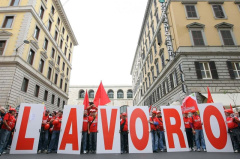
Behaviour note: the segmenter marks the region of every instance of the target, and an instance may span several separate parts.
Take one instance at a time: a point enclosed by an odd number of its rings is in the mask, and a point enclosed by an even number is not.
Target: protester
[[[88,113],[88,115],[92,112],[89,110],[94,109],[97,111],[97,108],[93,102],[89,102],[89,106],[87,107]]]
[[[164,131],[162,118],[161,111],[157,111],[158,126],[157,128],[158,142],[158,148],[162,153],[164,150],[164,136],[165,138],[164,133]]]
[[[152,144],[153,152],[156,153],[157,153],[158,147],[158,137],[157,132],[158,120],[156,116],[157,111],[156,113],[155,109],[153,112],[152,110],[152,118],[151,116],[149,121],[151,128]]]
[[[188,117],[188,112],[186,111],[183,112],[184,116],[183,118],[185,129],[185,130],[187,137],[189,148],[190,151],[195,151],[193,144],[193,135],[191,123],[191,118]]]
[[[56,119],[52,122],[53,126],[53,130],[50,143],[49,145],[48,152],[46,153],[50,153],[54,151],[55,153],[57,150],[58,144],[60,131],[62,119],[62,114],[63,114],[62,110],[59,110],[57,114],[57,115]]]
[[[200,146],[200,142],[201,140],[201,145],[204,152],[206,152],[206,149],[204,137],[202,128],[202,124],[201,119],[196,110],[192,110],[193,115],[191,119],[192,127],[192,131],[194,135],[195,133],[195,140],[197,148],[196,152],[197,151],[199,152],[201,151]]]
[[[11,134],[11,133],[15,126],[16,122],[15,113],[16,113],[16,109],[14,108],[10,108],[9,111],[10,112],[6,114],[3,119],[3,124],[0,131],[0,156],[2,155],[6,146],[8,142],[9,137]]]
[[[86,110],[84,110],[83,123],[82,134],[82,138],[83,152],[85,155],[87,153],[87,149],[88,135],[88,111]]]
[[[50,121],[49,114],[49,110],[45,110],[45,112],[42,119],[42,123],[40,135],[38,149],[38,153],[43,153],[41,152],[47,153],[48,140],[49,136]]]
[[[98,133],[97,127],[98,121],[96,113],[96,109],[92,109],[90,110],[91,116],[89,116],[88,121],[88,126],[89,142],[89,149],[90,153],[96,153],[97,136],[97,131]]]
[[[235,153],[238,153],[240,146],[239,148],[240,140],[240,130],[238,126],[238,125],[240,122],[240,120],[236,117],[234,117],[233,112],[231,109],[227,109],[223,111],[225,111],[225,112],[228,128],[228,133],[229,131],[230,135],[233,145],[233,148]],[[230,115],[232,114],[233,116]]]
[[[128,153],[128,125],[127,114],[124,112],[123,111],[121,118],[122,118],[120,124],[121,141],[121,154],[126,153]]]

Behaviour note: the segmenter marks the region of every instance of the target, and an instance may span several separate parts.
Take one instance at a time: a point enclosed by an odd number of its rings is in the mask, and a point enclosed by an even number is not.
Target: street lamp
[[[16,53],[20,47],[24,44],[28,44],[31,43],[27,40],[24,40],[22,44],[18,47],[16,49]]]

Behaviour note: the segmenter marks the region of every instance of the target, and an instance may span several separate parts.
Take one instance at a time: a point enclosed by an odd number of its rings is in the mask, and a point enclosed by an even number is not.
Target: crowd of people
[[[38,153],[48,153],[57,152],[59,138],[62,120],[63,111],[62,110],[50,112],[49,110],[45,110],[43,116],[38,148]],[[82,140],[81,153],[85,154],[89,153],[94,155],[96,153],[97,137],[98,130],[97,127],[98,121],[97,112],[97,108],[93,102],[89,102],[89,106],[84,111],[82,133]],[[196,110],[189,111],[183,111],[183,119],[187,138],[189,147],[189,151],[206,151],[206,149],[201,119]],[[4,107],[0,107],[0,155],[4,154],[6,149],[10,149],[11,144],[13,135],[18,113],[15,108],[10,108],[8,112],[6,112]],[[157,111],[153,110],[151,113],[152,115],[149,119],[150,128],[151,128],[152,145],[153,153],[163,152],[166,151],[165,132],[162,119],[161,111]],[[240,121],[238,115],[238,113],[234,113],[231,109],[226,109],[225,112],[228,129],[232,141],[234,152],[237,153],[240,147]],[[120,128],[119,132],[121,135],[121,153],[128,153],[128,135],[129,131],[128,128],[128,124],[127,113],[123,112],[120,116]]]

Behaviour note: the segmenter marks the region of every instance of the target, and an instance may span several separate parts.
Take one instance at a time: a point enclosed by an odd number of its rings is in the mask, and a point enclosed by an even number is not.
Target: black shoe
[[[158,151],[154,150],[153,153],[158,153]]]

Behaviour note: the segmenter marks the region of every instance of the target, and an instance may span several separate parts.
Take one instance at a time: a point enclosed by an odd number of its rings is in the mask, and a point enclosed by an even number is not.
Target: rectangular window
[[[44,60],[42,59],[41,59],[39,64],[39,68],[38,71],[42,73],[43,73],[44,64]]]
[[[39,13],[39,17],[42,19],[43,19],[44,13],[44,8],[41,6]]]
[[[161,57],[162,68],[166,67],[165,66],[165,63],[164,54],[162,54]]]
[[[65,68],[65,62],[63,62],[62,69],[64,72]]]
[[[186,5],[185,7],[186,9],[188,19],[189,18],[197,18],[197,15],[195,5]]]
[[[62,90],[63,79],[61,79],[60,82],[60,87]]]
[[[159,69],[158,62],[156,60],[155,65],[157,73],[158,76],[159,74]]]
[[[154,68],[151,70],[152,74],[152,81],[156,80],[155,79],[154,70]]]
[[[62,49],[63,44],[63,40],[61,40],[60,43],[60,48]]]
[[[58,74],[56,72],[55,77],[54,84],[58,85],[57,84],[58,78]]]
[[[68,77],[69,72],[69,68],[67,68],[67,72],[66,73]]]
[[[155,56],[157,54],[157,50],[156,41],[154,44],[154,50]]]
[[[240,76],[240,62],[232,62],[233,73],[234,73],[235,78],[238,78],[239,80]]]
[[[168,79],[166,79],[165,83],[164,81],[166,91],[166,95],[169,91],[168,88]]]
[[[33,64],[34,56],[35,56],[35,52],[31,49],[29,53],[27,62],[31,65]]]
[[[69,40],[69,36],[67,34],[67,38],[66,39],[68,43]]]
[[[12,26],[13,21],[14,17],[12,16],[6,16],[2,26],[2,28],[11,28]]]
[[[57,106],[59,107],[60,105],[60,98],[58,98]]]
[[[216,18],[225,18],[224,12],[222,6],[223,5],[219,5],[215,4],[217,5],[212,5],[214,12]]]
[[[67,49],[66,46],[64,51],[65,57],[67,54]]]
[[[207,62],[200,62],[199,65],[200,63],[200,67],[202,78],[205,79],[212,79],[211,72],[209,65],[209,63]]]
[[[51,12],[51,14],[54,15],[55,11],[55,9],[52,5]]]
[[[4,50],[6,45],[6,41],[0,41],[0,55],[3,55]]]
[[[57,23],[59,27],[60,24],[60,18],[58,18]]]
[[[70,48],[72,48],[72,43],[70,43]]]
[[[156,17],[157,23],[158,25],[159,19],[158,10],[157,12],[156,10]]]
[[[60,56],[58,56],[57,63],[59,66],[60,62]]]
[[[48,46],[48,41],[45,37],[44,45],[44,49],[47,50]]]
[[[10,6],[18,6],[19,5],[19,1],[21,0],[11,0]]]
[[[51,56],[54,60],[55,53],[55,49],[53,47],[52,49]]]
[[[154,62],[153,61],[153,54],[151,49],[150,56],[150,63]]]
[[[58,32],[56,30],[55,33],[54,38],[56,42],[58,37]]]
[[[67,92],[67,83],[65,83],[65,87],[64,91]]]
[[[68,57],[69,63],[71,59],[71,55],[70,52]]]
[[[234,45],[235,45],[233,39],[232,35],[230,30],[220,30],[221,35],[222,39],[224,45],[231,45],[229,46]]]
[[[158,45],[160,46],[162,44],[162,40],[161,31],[160,29],[157,34]]]
[[[63,101],[62,109],[63,107],[64,109],[65,103],[65,101]]]
[[[192,30],[191,33],[192,33],[192,37],[194,45],[195,46],[204,46],[205,45],[203,37],[202,32],[201,30]]]
[[[45,90],[44,95],[44,101],[47,101],[48,96],[48,92],[49,91]]]
[[[51,31],[52,23],[52,21],[50,19],[48,25],[48,30]]]
[[[26,92],[27,92],[29,80],[26,78],[24,78],[22,84],[21,91]]]
[[[40,29],[36,26],[34,33],[34,38],[38,40],[40,31]]]
[[[65,32],[65,28],[63,26],[62,31],[63,36]]]
[[[54,104],[55,100],[55,95],[53,94],[52,93],[51,104]]]
[[[53,68],[49,67],[48,71],[48,75],[47,77],[50,81],[51,77],[52,69]]]
[[[37,85],[35,86],[34,95],[36,97],[40,96],[39,95],[40,86]]]
[[[152,30],[152,35],[154,35],[154,24],[153,22],[151,26]]]

